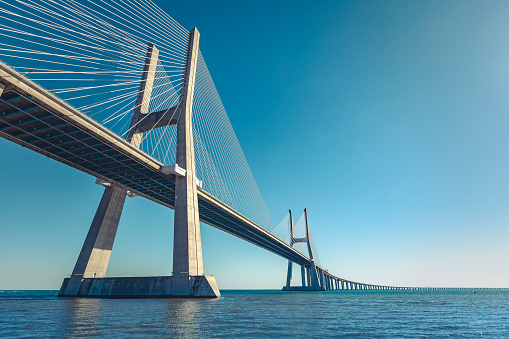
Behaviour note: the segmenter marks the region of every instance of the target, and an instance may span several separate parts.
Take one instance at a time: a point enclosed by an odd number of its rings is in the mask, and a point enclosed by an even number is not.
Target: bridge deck
[[[0,82],[7,86],[0,96],[0,136],[70,166],[99,178],[122,186],[134,193],[173,209],[175,200],[175,177],[161,172],[160,168],[163,164],[133,146],[111,131],[4,64],[0,62]],[[199,188],[198,194],[200,217],[201,221],[254,244],[301,265],[308,265],[309,261],[305,256],[210,194]]]

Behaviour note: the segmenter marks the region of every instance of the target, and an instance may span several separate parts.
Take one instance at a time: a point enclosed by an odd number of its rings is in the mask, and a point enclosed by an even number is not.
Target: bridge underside
[[[163,173],[160,169],[163,164],[133,146],[98,123],[5,65],[0,62],[0,83],[6,86],[0,94],[0,136],[91,175],[120,186],[134,194],[139,195],[165,206],[174,209],[175,199],[175,175]],[[198,189],[199,216],[201,221],[272,252],[299,265],[309,265],[308,258],[253,222],[202,189]]]

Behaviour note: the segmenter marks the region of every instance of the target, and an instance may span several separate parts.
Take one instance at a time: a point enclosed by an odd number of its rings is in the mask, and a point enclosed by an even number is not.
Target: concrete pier
[[[106,188],[90,228],[68,284],[62,289],[60,294],[65,295],[77,295],[79,289],[83,278],[101,278],[105,277],[114,241],[122,211],[126,197],[126,190],[114,186]]]
[[[177,292],[174,286],[175,281],[172,276],[158,276],[156,277],[125,277],[103,278],[84,278],[81,283],[80,287],[74,296],[79,297],[112,298],[157,298],[180,297],[197,297],[210,298],[211,296],[220,295],[220,293],[213,277],[202,276],[192,277],[190,279],[191,290],[189,295],[182,295]],[[60,296],[67,296],[62,292],[67,289],[70,278],[65,278],[59,293]]]
[[[169,120],[160,126],[177,123],[177,143],[176,164],[182,171],[175,177],[175,207],[173,269],[173,276],[152,277],[105,278],[106,271],[127,191],[110,183],[106,183],[106,189],[87,237],[71,277],[64,280],[58,296],[71,297],[219,297],[220,295],[214,276],[204,276],[203,266],[197,191],[197,184],[193,137],[192,110],[199,41],[199,31],[195,28],[190,32],[186,64],[183,75],[177,121]],[[149,44],[131,125],[126,138],[134,147],[139,148],[147,124],[140,123],[149,113],[150,102],[159,52],[154,45]]]

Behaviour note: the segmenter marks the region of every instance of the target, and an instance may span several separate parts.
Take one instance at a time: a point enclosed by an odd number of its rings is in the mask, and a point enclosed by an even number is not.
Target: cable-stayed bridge
[[[289,260],[286,290],[381,289],[399,289],[407,287],[382,286],[345,280],[328,272],[320,265],[309,225],[306,211],[294,226],[291,212],[276,226],[272,221],[232,127],[199,47],[200,34],[196,28],[188,31],[149,0],[31,1],[0,0],[0,103],[0,136],[93,176],[105,190],[71,277],[64,280],[60,292],[61,296],[220,296],[214,277],[204,275],[201,248],[200,221],[241,238]],[[171,277],[108,278],[106,272],[125,198],[141,196],[175,210],[173,268]],[[301,286],[291,286],[292,264],[301,266]]]

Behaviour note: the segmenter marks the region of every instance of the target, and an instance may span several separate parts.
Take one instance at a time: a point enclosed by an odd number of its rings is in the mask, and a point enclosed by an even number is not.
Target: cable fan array
[[[202,55],[201,51],[198,56],[195,90],[193,105],[193,122],[195,146],[197,161],[197,175],[204,179],[204,188],[215,196],[270,232],[274,228],[273,223],[234,131]]]
[[[179,104],[182,76],[185,65],[189,32],[150,0],[0,0],[0,59],[117,134],[125,138],[131,128],[130,123],[143,73],[148,44],[153,43],[159,51],[149,109],[150,112],[167,110]],[[203,180],[203,188],[268,231],[274,231],[274,226],[214,84],[203,57],[200,51],[198,59],[193,108],[193,129],[198,179]],[[144,133],[140,149],[165,164],[174,163],[176,150],[176,126],[166,126],[150,130]]]

